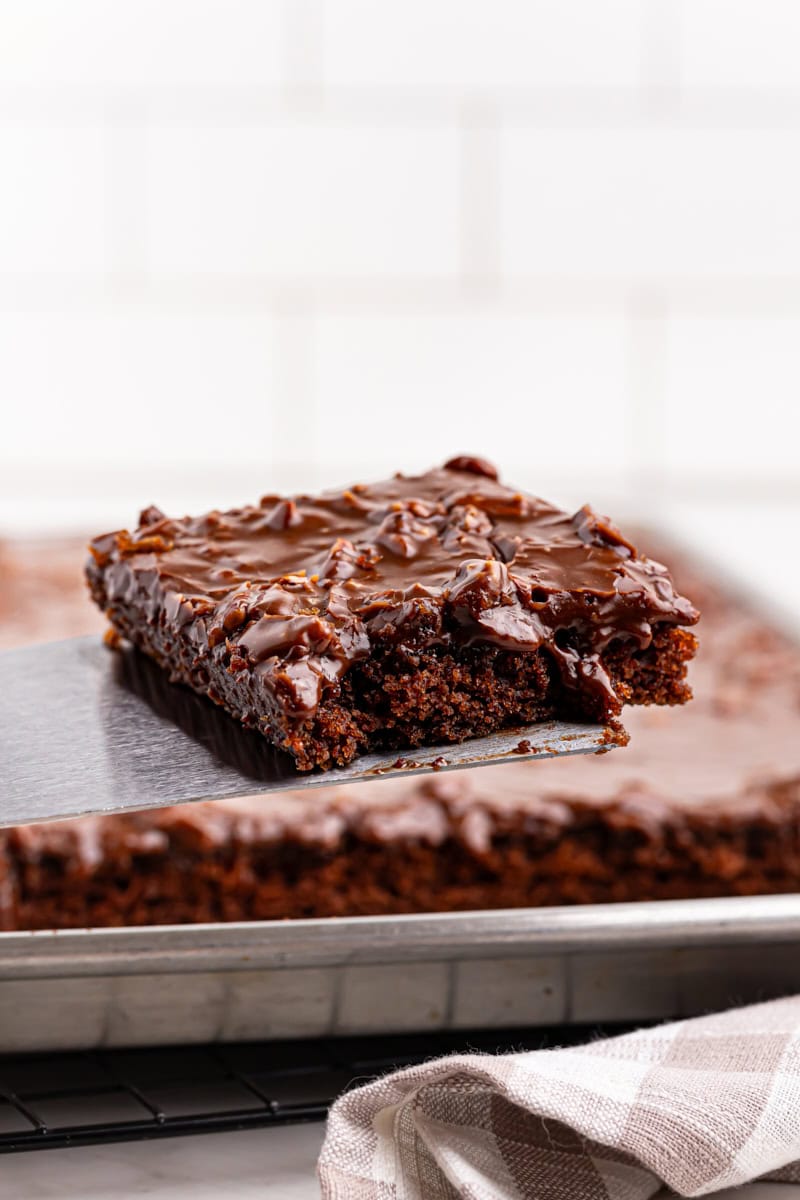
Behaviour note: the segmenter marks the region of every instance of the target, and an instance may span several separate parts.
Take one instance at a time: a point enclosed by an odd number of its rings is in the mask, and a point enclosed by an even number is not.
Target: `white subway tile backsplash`
[[[669,322],[665,374],[664,456],[667,469],[677,474],[687,472],[714,475],[732,473],[752,477],[769,464],[769,471],[783,471],[800,480],[800,314],[791,316],[747,317],[676,317]]]
[[[640,66],[640,0],[560,0],[497,0],[489,6],[481,0],[410,0],[401,6],[388,6],[364,0],[327,0],[325,7],[325,80],[329,85],[424,88],[539,88],[550,85],[632,85],[638,82]]]
[[[41,274],[101,272],[106,262],[106,205],[103,130],[98,126],[0,123],[0,158],[3,182],[0,191],[0,274]]]
[[[723,87],[736,89],[757,88],[800,88],[800,6],[792,0],[689,0],[681,6],[683,81],[686,88]]]
[[[261,275],[310,279],[322,277],[437,276],[455,271],[458,264],[458,147],[455,133],[444,130],[356,124],[349,127],[299,119],[276,125],[222,126],[206,127],[162,126],[152,131],[147,168],[147,213],[150,268],[154,275],[180,273]]]
[[[286,487],[424,466],[462,449],[487,454],[518,482],[564,501],[631,493],[644,472],[696,495],[699,480],[743,478],[777,488],[797,477],[800,316],[792,315],[800,281],[800,186],[795,119],[800,87],[800,9],[794,0],[562,0],[409,0],[403,8],[346,0],[0,0],[0,394],[10,399],[0,442],[0,521],[13,529],[15,500],[25,490],[28,519],[41,509],[41,526],[128,506],[147,470],[158,498],[178,509],[253,496],[271,478]],[[233,415],[238,439],[214,440]]]
[[[502,249],[504,270],[511,276],[611,277],[635,279],[715,278],[788,276],[800,272],[800,172],[797,167],[797,134],[795,130],[662,128],[646,127],[608,129],[506,129],[502,139]]]
[[[230,313],[195,314],[149,309],[5,313],[0,316],[0,392],[6,401],[0,462],[30,458],[40,470],[42,462],[61,460],[136,463],[144,470],[147,463],[209,460],[224,434],[230,456],[243,455],[268,461],[271,453],[271,368],[273,353],[272,328],[268,317]]]
[[[281,30],[281,0],[112,0],[36,0],[21,4],[3,0],[0,12],[0,77],[5,85],[78,88],[113,87],[137,88],[217,85],[232,86],[273,86],[280,80]]]
[[[329,459],[351,461],[356,447],[370,469],[422,468],[465,450],[494,458],[506,473],[524,471],[516,480],[533,485],[542,471],[572,479],[586,468],[612,476],[623,464],[626,450],[623,430],[626,404],[626,325],[620,317],[515,316],[489,313],[442,316],[320,316],[317,328],[316,425],[318,443]]]

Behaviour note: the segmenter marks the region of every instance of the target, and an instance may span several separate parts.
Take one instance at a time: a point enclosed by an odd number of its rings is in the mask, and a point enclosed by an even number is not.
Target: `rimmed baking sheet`
[[[157,970],[179,973],[214,968],[221,971],[265,967],[282,968],[441,960],[587,952],[611,949],[747,944],[800,938],[800,894],[793,894],[482,911],[158,926],[0,933],[0,978],[22,978],[145,973]]]
[[[49,932],[0,933],[0,1052],[187,1043],[664,1019],[800,991],[800,894],[464,913]]]

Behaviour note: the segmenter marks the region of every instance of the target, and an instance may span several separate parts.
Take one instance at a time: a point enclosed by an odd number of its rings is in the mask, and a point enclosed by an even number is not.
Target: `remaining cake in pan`
[[[58,539],[0,540],[0,651],[22,645],[102,632],[104,627],[103,616],[86,603],[86,590],[81,571],[85,554],[81,541]]]
[[[170,810],[32,826],[0,833],[0,924],[13,929],[386,913],[800,891],[800,650],[757,615],[678,561],[676,578],[704,608],[704,637],[689,672],[696,699],[680,710],[636,709],[630,713],[631,744],[623,751],[364,784],[236,801],[184,805]]]
[[[258,505],[175,521],[154,508],[143,511],[139,528],[94,539],[87,571],[93,596],[116,630],[157,660],[175,680],[191,685],[293,756],[301,770],[347,763],[363,750],[452,742],[554,717],[612,721],[624,704],[676,704],[689,698],[684,671],[697,643],[684,627],[697,621],[697,612],[673,587],[665,567],[639,555],[614,527],[587,508],[572,516],[501,484],[489,464],[465,456],[429,473],[317,496],[264,497]]]

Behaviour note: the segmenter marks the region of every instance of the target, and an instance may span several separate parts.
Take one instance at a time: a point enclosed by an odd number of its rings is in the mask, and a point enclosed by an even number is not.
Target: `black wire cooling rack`
[[[502,1052],[578,1043],[606,1030],[573,1026],[560,1029],[514,1030],[249,1043],[26,1055],[0,1056],[0,1153],[272,1125],[324,1119],[331,1101],[348,1087],[370,1080],[390,1070],[456,1051]]]

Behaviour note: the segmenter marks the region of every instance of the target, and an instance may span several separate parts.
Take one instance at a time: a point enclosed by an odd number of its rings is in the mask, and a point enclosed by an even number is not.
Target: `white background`
[[[469,449],[496,459],[508,478],[558,501],[702,522],[711,542],[800,512],[800,4],[782,0],[405,0],[0,0],[0,534],[69,529],[87,533],[130,522],[151,501],[175,511],[248,500],[274,487],[297,489],[423,467]]]

